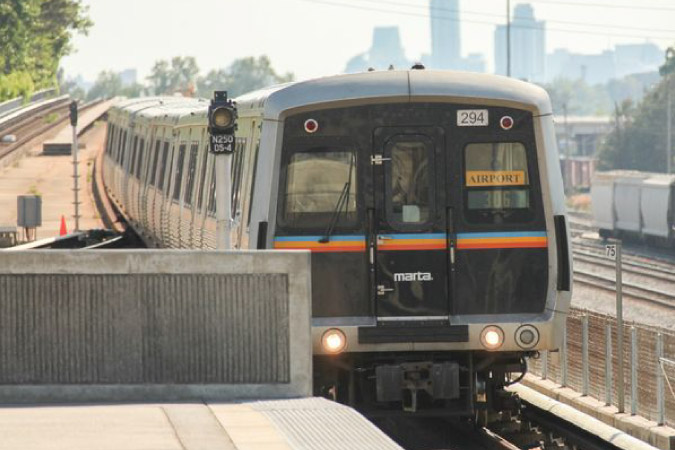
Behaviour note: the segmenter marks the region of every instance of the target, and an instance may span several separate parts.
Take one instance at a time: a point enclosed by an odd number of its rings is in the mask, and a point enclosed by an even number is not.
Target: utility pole
[[[70,105],[70,121],[72,128],[72,145],[71,152],[72,156],[73,172],[74,211],[75,227],[74,231],[79,231],[79,220],[80,216],[79,211],[79,180],[78,167],[79,163],[78,158],[78,138],[77,134],[78,110],[77,101],[73,100]]]
[[[665,64],[661,69],[662,73],[665,77],[666,95],[666,159],[667,157],[666,168],[668,174],[672,173],[672,132],[671,128],[672,120],[671,121],[672,113],[671,90],[671,73],[673,69],[673,65],[675,56],[675,50],[673,47],[669,47],[665,53]]]
[[[506,30],[506,62],[507,76],[510,77],[511,75],[511,53],[510,36],[511,32],[510,15],[510,0],[507,0],[507,8],[506,15],[507,19]]]
[[[568,126],[567,111],[567,104],[566,102],[561,106],[563,107],[564,121],[564,130],[565,152],[564,175],[564,192],[569,193],[571,185],[571,178],[570,174],[571,168],[571,160],[570,162],[571,155],[569,130]]]
[[[671,126],[672,121],[671,118],[672,111],[671,100],[671,76],[669,72],[666,76],[666,86],[667,94],[666,98],[667,106],[666,122],[667,120],[666,133],[666,146],[667,168],[667,172],[669,175],[672,171],[671,170],[672,159]]]

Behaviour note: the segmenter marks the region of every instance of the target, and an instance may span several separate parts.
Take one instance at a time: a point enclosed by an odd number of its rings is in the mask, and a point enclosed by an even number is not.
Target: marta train
[[[675,175],[634,171],[618,170],[595,173],[591,188],[592,209],[594,222],[603,238],[613,237],[640,240],[655,246],[675,248]]]
[[[304,249],[311,250],[314,374],[315,391],[367,409],[466,415],[505,407],[510,402],[502,389],[513,375],[526,371],[524,358],[560,348],[571,296],[571,259],[561,175],[550,101],[545,91],[531,84],[498,76],[417,69],[340,75],[270,87],[237,98],[238,123],[231,169],[232,226],[230,240],[233,249]],[[104,170],[105,187],[124,217],[150,247],[216,248],[215,158],[208,150],[208,101],[170,97],[126,100],[110,111]]]

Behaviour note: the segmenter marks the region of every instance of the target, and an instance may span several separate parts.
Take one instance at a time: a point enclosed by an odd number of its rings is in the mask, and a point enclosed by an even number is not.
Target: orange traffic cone
[[[62,236],[67,235],[68,233],[65,220],[65,218],[62,214],[61,218],[60,231],[59,235]]]

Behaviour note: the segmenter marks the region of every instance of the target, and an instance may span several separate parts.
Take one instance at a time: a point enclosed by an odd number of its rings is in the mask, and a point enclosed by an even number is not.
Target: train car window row
[[[120,141],[120,149],[118,163],[119,163],[121,167],[123,163],[126,150],[127,132],[127,130],[124,130],[122,137]]]
[[[164,142],[161,158],[158,186],[159,190],[164,190],[167,168],[169,152],[169,142]]]
[[[182,185],[183,173],[183,167],[185,159],[186,145],[185,143],[181,143],[179,147],[178,157],[177,162],[174,181],[173,200],[177,201],[180,200],[180,194]]]

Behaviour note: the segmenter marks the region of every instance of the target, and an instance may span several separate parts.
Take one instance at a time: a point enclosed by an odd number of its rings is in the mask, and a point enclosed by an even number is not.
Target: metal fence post
[[[610,406],[612,403],[612,372],[613,368],[612,359],[612,328],[610,323],[606,323],[606,337],[605,356],[605,402],[606,406]]]
[[[548,377],[548,357],[549,351],[545,350],[542,355],[542,373],[541,378],[545,381]]]
[[[637,412],[638,398],[637,363],[638,359],[637,340],[637,330],[633,325],[631,328],[631,414],[636,416]]]
[[[656,352],[656,365],[657,387],[657,409],[658,419],[657,421],[659,426],[663,425],[665,421],[665,395],[663,373],[661,366],[661,358],[663,358],[663,338],[661,333],[657,333]]]
[[[567,384],[568,367],[567,366],[568,362],[567,347],[567,330],[566,325],[563,328],[563,340],[561,354],[561,386],[566,388]]]
[[[582,383],[583,381],[582,390],[582,394],[587,397],[589,390],[589,372],[588,349],[588,315],[584,314],[582,317]]]

